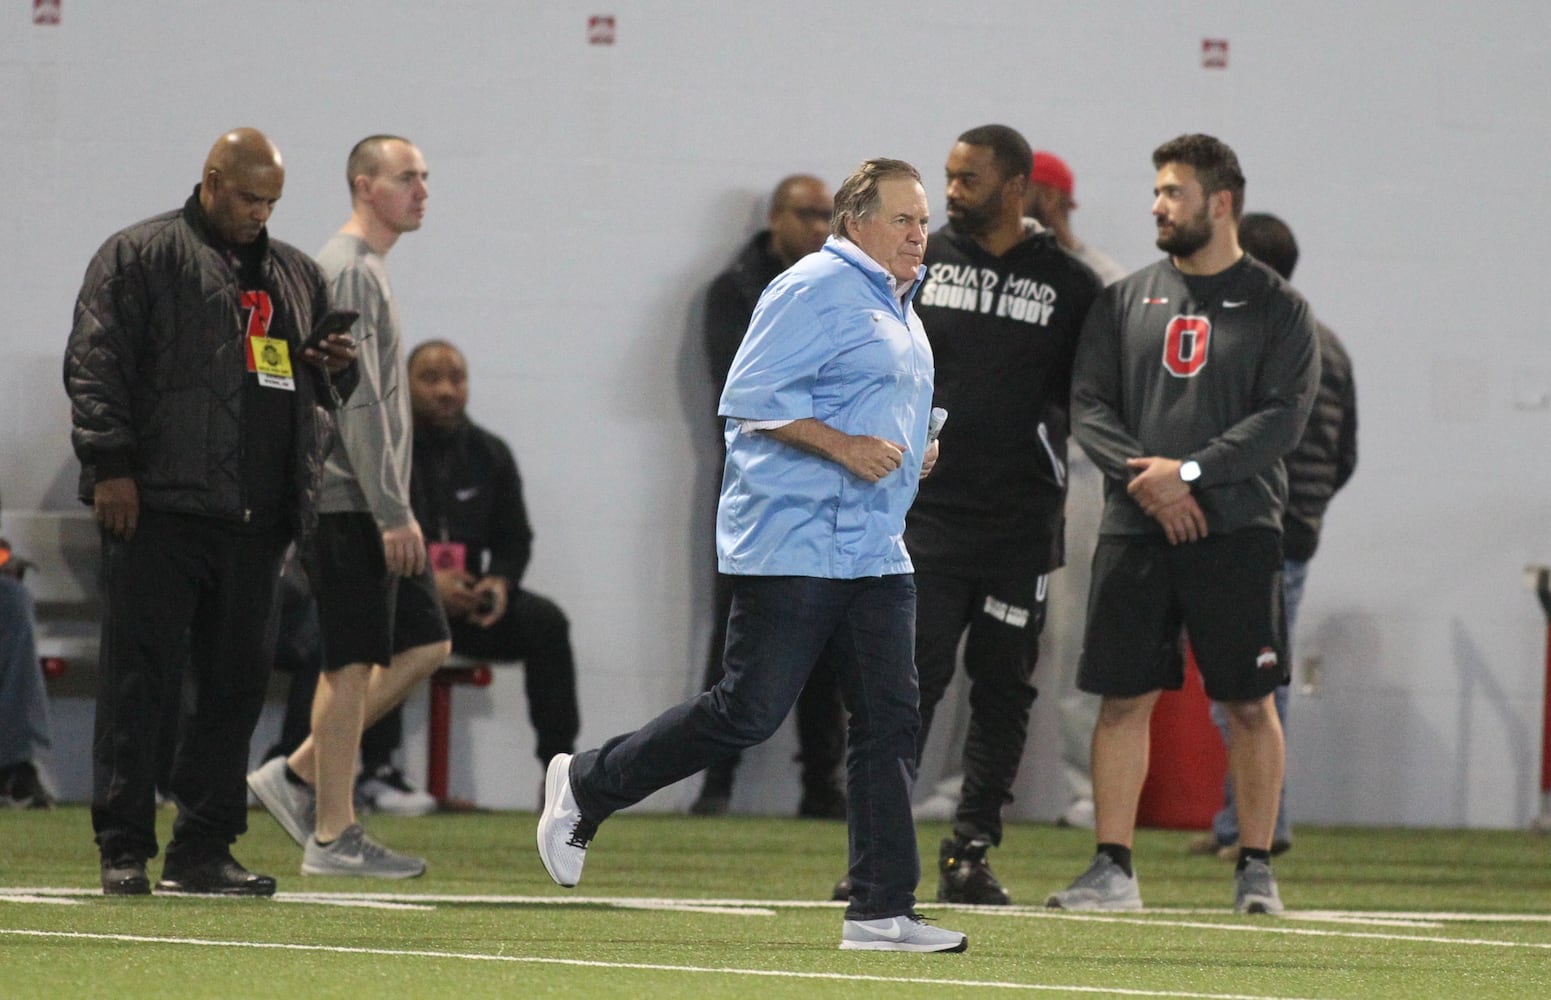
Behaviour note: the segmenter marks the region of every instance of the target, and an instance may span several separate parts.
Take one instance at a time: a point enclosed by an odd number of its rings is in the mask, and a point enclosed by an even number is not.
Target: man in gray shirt
[[[1182,629],[1186,629],[1209,696],[1227,706],[1233,738],[1229,763],[1238,795],[1241,844],[1234,897],[1237,912],[1278,913],[1283,906],[1268,862],[1285,752],[1272,694],[1287,678],[1286,634],[1282,603],[1281,511],[1288,492],[1281,457],[1299,441],[1319,378],[1319,356],[1308,304],[1280,276],[1242,252],[1236,237],[1245,181],[1233,150],[1211,136],[1187,134],[1154,150],[1156,244],[1170,256],[1107,288],[1087,316],[1073,373],[1073,432],[1106,478],[1106,504],[1097,548],[1079,687],[1103,698],[1092,746],[1097,852],[1090,868],[1067,889],[1049,896],[1048,906],[1072,909],[1140,909],[1141,899],[1131,858],[1136,812],[1147,770],[1150,716],[1162,690],[1183,684]]]
[[[362,730],[403,700],[411,688],[436,670],[450,653],[449,631],[427,560],[425,542],[409,502],[412,429],[408,391],[399,391],[405,369],[398,315],[384,259],[399,237],[420,227],[427,198],[427,171],[420,150],[401,136],[373,135],[356,144],[348,159],[347,176],[352,196],[352,217],[319,253],[334,306],[361,314],[354,331],[360,348],[361,385],[350,408],[340,415],[340,432],[326,464],[320,501],[318,599],[325,658],[313,704],[311,736],[287,758],[276,758],[248,776],[251,789],[304,850],[303,874],[406,878],[423,874],[425,861],[392,852],[368,837],[356,819],[353,803],[356,763]]]

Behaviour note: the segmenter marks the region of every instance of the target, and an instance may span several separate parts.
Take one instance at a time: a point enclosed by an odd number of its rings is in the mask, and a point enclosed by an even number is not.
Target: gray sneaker
[[[1277,915],[1284,912],[1284,907],[1280,899],[1277,883],[1269,865],[1263,861],[1252,859],[1247,861],[1244,868],[1237,872],[1235,879],[1235,912],[1242,914],[1264,914]]]
[[[1143,908],[1137,879],[1134,873],[1128,876],[1107,854],[1098,853],[1089,868],[1065,890],[1051,894],[1046,901],[1046,907],[1073,910],[1139,911]]]
[[[316,813],[316,797],[312,787],[294,784],[286,778],[286,757],[277,755],[246,777],[247,785],[259,801],[299,846],[306,846],[314,830]]]
[[[585,822],[571,788],[569,776],[573,755],[561,753],[552,757],[546,772],[544,800],[536,831],[537,848],[545,868],[555,882],[563,887],[573,887],[579,882],[585,861],[586,851],[597,825]]]
[[[369,837],[360,823],[350,825],[336,840],[326,846],[319,844],[315,835],[307,839],[301,870],[303,875],[336,875],[399,879],[419,877],[426,871],[425,860],[392,851]]]
[[[873,920],[844,920],[840,949],[917,952],[964,952],[967,948],[967,936],[963,933],[931,926],[925,918],[914,912],[898,916]]]

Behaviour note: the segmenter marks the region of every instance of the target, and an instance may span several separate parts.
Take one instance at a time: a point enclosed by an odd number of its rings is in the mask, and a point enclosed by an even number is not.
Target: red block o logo
[[[1198,316],[1178,316],[1171,320],[1167,328],[1163,353],[1163,363],[1170,373],[1178,377],[1191,377],[1197,374],[1207,363],[1211,326],[1209,318]]]

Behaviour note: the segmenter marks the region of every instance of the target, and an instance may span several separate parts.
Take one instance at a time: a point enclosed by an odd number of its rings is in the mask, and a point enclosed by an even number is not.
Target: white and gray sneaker
[[[314,790],[310,786],[294,784],[286,778],[286,757],[277,755],[245,778],[250,791],[299,846],[306,846],[314,830],[316,813],[316,798]]]
[[[909,913],[900,916],[871,920],[844,920],[840,950],[861,950],[923,952],[964,952],[967,948],[967,934],[932,926],[919,914]]]
[[[346,828],[337,838],[326,846],[319,843],[315,835],[308,838],[300,871],[305,875],[333,875],[401,879],[419,877],[426,871],[426,861],[393,851],[373,840],[358,822]]]
[[[1277,883],[1269,865],[1265,862],[1257,859],[1249,859],[1244,868],[1235,874],[1235,912],[1242,914],[1262,914],[1277,915],[1284,912],[1284,907],[1280,898]]]
[[[537,848],[545,868],[555,882],[564,887],[573,887],[579,882],[585,861],[586,851],[597,825],[585,821],[570,785],[570,769],[573,755],[562,753],[552,757],[546,772],[544,800],[536,831]]]
[[[1108,854],[1100,853],[1095,855],[1090,867],[1065,890],[1051,894],[1046,901],[1046,907],[1072,910],[1138,911],[1143,908],[1136,874],[1127,875]]]
[[[389,764],[381,766],[359,778],[356,785],[357,798],[366,801],[368,811],[400,816],[419,817],[434,812],[438,807],[437,799],[425,791],[412,787],[398,768]]]

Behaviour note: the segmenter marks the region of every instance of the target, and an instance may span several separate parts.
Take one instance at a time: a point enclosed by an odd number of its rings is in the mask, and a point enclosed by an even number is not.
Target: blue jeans
[[[50,747],[50,725],[47,695],[35,645],[35,621],[33,600],[23,583],[15,577],[0,574],[0,767],[33,761],[37,749]]]
[[[1284,599],[1288,641],[1288,656],[1291,657],[1293,631],[1308,572],[1308,561],[1285,560],[1283,573]],[[1239,835],[1235,793],[1231,776],[1225,779],[1223,808],[1213,817],[1212,832],[1219,845],[1237,843]],[[1291,845],[1290,821],[1286,805],[1287,781],[1283,780],[1273,835],[1273,845]],[[1289,686],[1281,685],[1274,691],[1274,703],[1285,737],[1289,702]],[[1221,734],[1225,745],[1229,743],[1228,714],[1220,703],[1213,702],[1210,710],[1211,718]]]
[[[849,718],[847,768],[850,898],[846,919],[876,919],[912,912],[921,866],[910,807],[919,719],[919,695],[913,654],[916,593],[912,575],[846,580],[798,577],[736,577],[722,680],[711,689],[667,711],[638,730],[607,741],[601,748],[576,755],[570,780],[582,814],[593,823],[774,734],[790,712],[821,654],[836,668]]]

